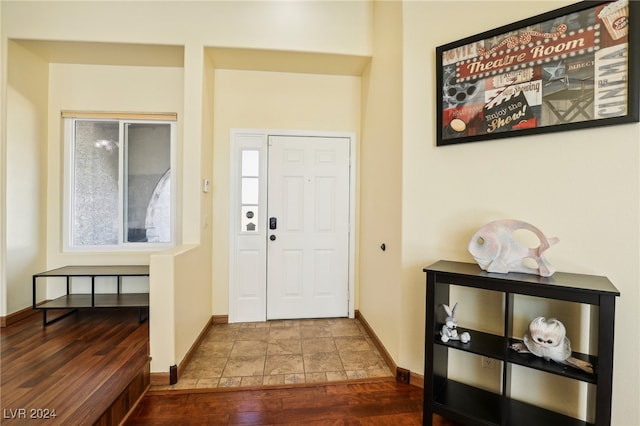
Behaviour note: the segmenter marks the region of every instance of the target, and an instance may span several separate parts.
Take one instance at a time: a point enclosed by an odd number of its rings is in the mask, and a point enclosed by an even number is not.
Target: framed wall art
[[[640,2],[631,0],[606,1],[585,1],[441,46],[436,49],[437,85],[437,146],[625,123],[639,121],[638,75],[640,71]]]

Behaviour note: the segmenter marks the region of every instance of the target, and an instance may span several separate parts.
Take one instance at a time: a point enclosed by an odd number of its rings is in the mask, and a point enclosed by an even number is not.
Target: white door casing
[[[231,131],[230,198],[229,304],[229,322],[263,321],[276,318],[302,318],[340,316],[354,317],[354,283],[355,205],[356,147],[354,134],[346,133],[253,130],[237,129]],[[290,149],[307,141],[322,145],[316,154],[310,153],[325,169],[314,176],[305,170],[307,182],[300,187],[300,178],[269,176],[269,165],[272,161],[281,162],[284,157],[295,158],[297,149]],[[294,214],[306,221],[319,219],[312,229],[321,230],[311,240],[321,241],[312,243],[289,229],[301,226],[299,222],[288,222],[287,218]],[[277,220],[277,230],[268,230],[267,195],[278,178],[280,188],[285,181],[288,188],[278,202],[288,208],[276,207],[276,195],[270,195],[269,206]],[[258,155],[259,172],[255,176],[243,166],[243,157],[254,158]],[[331,163],[336,155],[343,157],[338,178],[327,171],[327,164]],[[283,146],[289,146],[288,153],[272,153],[268,161],[268,140]],[[293,207],[304,202],[306,196],[309,200],[307,204],[318,210],[309,215]],[[346,219],[336,227],[334,208],[337,202],[344,216],[346,199]],[[340,244],[336,247],[336,241],[328,245],[332,228],[340,229]],[[243,197],[248,187],[251,193],[257,191],[257,205],[252,205],[254,197]],[[296,197],[304,186],[319,188],[308,191],[294,203]],[[271,301],[277,303],[267,311],[268,287]],[[325,283],[340,281],[335,277],[341,277],[340,289]],[[335,256],[339,256],[345,260],[329,267]],[[303,284],[292,278],[297,274],[308,282]],[[294,295],[306,287],[305,297]],[[326,147],[336,144],[339,150],[334,152]],[[278,283],[273,286],[268,285],[268,273],[271,281]],[[304,169],[323,170],[304,165]],[[338,185],[336,178],[347,182]],[[276,236],[274,242],[267,238],[272,235]],[[296,299],[304,308],[296,307]],[[305,149],[315,145],[307,142]],[[293,249],[296,238],[299,246]],[[293,259],[305,259],[295,263]],[[272,160],[279,155],[281,160]],[[319,309],[324,305],[324,313]]]
[[[349,188],[349,139],[332,137],[269,136],[268,206],[267,277],[267,319],[341,317],[348,316]]]

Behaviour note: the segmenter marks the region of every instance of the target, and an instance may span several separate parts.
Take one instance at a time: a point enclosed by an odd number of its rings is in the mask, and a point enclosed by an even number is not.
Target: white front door
[[[349,285],[350,139],[342,137],[268,136],[267,256],[267,319],[338,317],[349,315]]]

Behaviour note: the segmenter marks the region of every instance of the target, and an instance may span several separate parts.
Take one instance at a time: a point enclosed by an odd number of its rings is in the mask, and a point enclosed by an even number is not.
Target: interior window
[[[148,247],[173,243],[173,206],[171,169],[174,138],[174,122],[151,120],[65,118],[67,153],[67,199],[68,248],[89,249]]]

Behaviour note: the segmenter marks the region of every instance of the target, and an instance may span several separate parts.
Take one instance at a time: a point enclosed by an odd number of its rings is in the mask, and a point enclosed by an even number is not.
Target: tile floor
[[[341,319],[289,320],[234,324],[213,325],[175,385],[169,386],[154,386],[153,390],[278,385],[300,383],[325,382],[380,377],[392,377],[393,375],[358,319]]]

